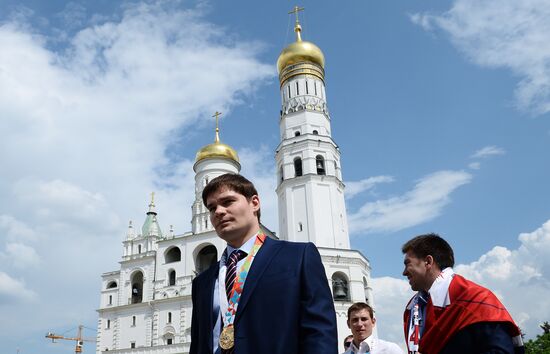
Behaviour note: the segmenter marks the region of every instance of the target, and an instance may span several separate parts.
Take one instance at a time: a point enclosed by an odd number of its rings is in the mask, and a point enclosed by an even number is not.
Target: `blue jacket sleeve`
[[[300,321],[300,333],[298,334],[300,343],[300,353],[307,354],[338,354],[337,333],[336,316],[334,306],[325,271],[320,255],[314,244],[308,243],[305,248],[304,252],[303,263],[301,269],[301,276]]]

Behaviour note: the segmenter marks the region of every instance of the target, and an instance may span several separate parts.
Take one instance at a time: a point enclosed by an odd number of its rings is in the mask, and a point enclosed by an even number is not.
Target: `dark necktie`
[[[226,266],[227,266],[226,272],[225,283],[226,294],[229,301],[230,294],[235,282],[237,273],[237,265],[238,261],[246,257],[246,252],[239,250],[234,250],[229,256],[227,262]]]
[[[229,301],[230,294],[236,279],[237,264],[239,260],[243,259],[247,255],[246,252],[239,250],[234,250],[227,259],[226,268],[225,286],[227,298]],[[221,349],[221,354],[230,354],[234,353],[234,347],[228,350]]]
[[[421,322],[420,325],[420,335],[421,337],[426,330],[427,318],[429,313],[428,308],[428,307],[431,302],[431,298],[429,293],[427,292],[421,292],[418,303],[419,303],[420,309]]]

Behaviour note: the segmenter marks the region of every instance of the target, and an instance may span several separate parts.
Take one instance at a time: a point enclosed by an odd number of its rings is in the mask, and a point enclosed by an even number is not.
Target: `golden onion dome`
[[[217,112],[213,115],[216,117],[216,122],[215,139],[214,143],[205,146],[198,151],[196,155],[195,164],[205,159],[210,158],[223,158],[230,159],[238,163],[239,159],[236,151],[230,146],[220,142],[219,135],[219,131],[218,120],[221,113]]]
[[[295,26],[296,38],[296,42],[292,43],[282,50],[277,61],[277,66],[279,74],[281,73],[283,69],[290,65],[296,64],[302,62],[312,62],[324,69],[325,60],[324,55],[319,47],[312,43],[307,41],[302,41],[301,36],[301,26],[297,22]]]
[[[218,141],[214,142],[214,143],[207,145],[202,148],[197,152],[196,157],[195,163],[199,163],[198,162],[208,158],[225,158],[233,160],[239,163],[239,159],[236,151],[231,147]]]

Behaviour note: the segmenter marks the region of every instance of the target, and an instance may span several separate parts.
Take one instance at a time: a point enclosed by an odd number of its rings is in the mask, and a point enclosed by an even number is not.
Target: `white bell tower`
[[[324,78],[324,54],[315,44],[301,40],[301,29],[297,14],[300,8],[295,8],[296,18],[295,30],[296,34],[296,41],[285,48],[280,55],[277,63],[279,76],[282,105],[279,125],[281,141],[276,150],[276,163],[278,171],[279,233],[282,239],[293,241],[312,242],[319,247],[346,249],[350,247],[339,152],[338,147],[331,136],[330,116],[327,108]]]
[[[192,233],[196,234],[212,230],[214,229],[210,222],[209,213],[202,201],[202,192],[204,188],[210,181],[216,177],[226,173],[233,173],[238,174],[240,171],[240,165],[238,156],[235,150],[231,147],[220,142],[219,133],[219,120],[220,112],[217,112],[212,116],[216,118],[216,126],[215,139],[214,143],[205,146],[198,151],[196,155],[196,161],[194,165],[195,177],[195,200],[192,206]]]

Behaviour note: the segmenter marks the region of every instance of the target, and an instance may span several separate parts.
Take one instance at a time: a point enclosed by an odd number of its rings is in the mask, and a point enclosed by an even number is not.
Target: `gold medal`
[[[228,326],[223,328],[223,329],[220,335],[219,340],[220,347],[225,350],[231,349],[234,345],[234,328],[233,324]]]

